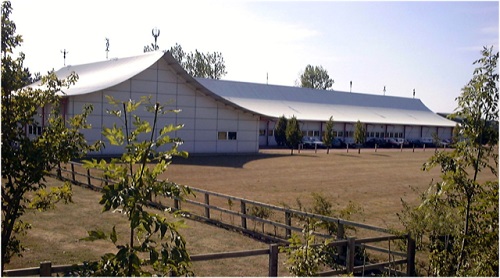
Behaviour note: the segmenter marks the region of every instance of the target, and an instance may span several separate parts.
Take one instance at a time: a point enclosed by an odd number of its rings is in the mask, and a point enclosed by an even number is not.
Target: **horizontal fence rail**
[[[363,273],[370,270],[380,270],[414,276],[415,272],[415,242],[409,235],[394,235],[390,230],[365,224],[264,203],[192,187],[188,187],[195,194],[182,199],[174,199],[158,196],[149,202],[151,206],[162,210],[168,209],[181,210],[190,218],[214,224],[239,231],[256,238],[263,239],[271,243],[277,243],[281,245],[287,245],[292,234],[301,234],[303,228],[299,226],[294,226],[292,219],[307,218],[320,220],[336,226],[336,234],[324,230],[315,231],[314,235],[335,240],[330,245],[337,246],[338,256],[344,258],[344,269],[321,272],[318,276],[324,276],[355,273]],[[60,179],[69,181],[75,184],[99,191],[107,184],[112,184],[113,181],[103,178],[103,171],[98,169],[85,169],[81,163],[71,162],[64,167],[59,167],[56,171],[56,176]],[[251,250],[191,256],[192,261],[197,261],[260,255],[270,255],[269,276],[277,276],[277,261],[278,247],[274,244],[270,244],[277,250],[275,255],[271,249]],[[374,252],[380,256],[388,258],[387,261],[365,262],[356,261],[354,256],[357,248]],[[383,235],[358,239],[345,234],[348,229],[360,229],[373,233],[382,233]],[[395,245],[390,242],[400,241],[406,250],[393,250]],[[405,271],[397,270],[396,266],[406,267]],[[4,274],[15,276],[11,271]],[[31,273],[26,275],[35,275],[39,273]],[[260,215],[263,211],[269,213]]]

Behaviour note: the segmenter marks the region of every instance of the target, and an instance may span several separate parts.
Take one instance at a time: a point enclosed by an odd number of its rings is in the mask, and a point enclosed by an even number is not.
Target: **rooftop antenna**
[[[352,81],[350,81],[350,93],[352,93]]]
[[[155,42],[154,45],[154,49],[152,50],[158,50],[157,39],[158,38],[160,34],[160,30],[155,27],[155,28],[152,29],[152,34],[154,38]]]
[[[413,89],[413,98],[415,98],[415,89]]]
[[[105,53],[106,51],[106,60],[108,59],[109,47],[109,38],[105,38],[106,42],[106,48]]]
[[[65,49],[60,51],[62,52],[60,53],[63,53],[64,62],[64,66],[66,66],[65,59],[66,61],[66,56],[69,52]]]
[[[386,88],[385,84],[383,89],[384,97],[386,92]]]

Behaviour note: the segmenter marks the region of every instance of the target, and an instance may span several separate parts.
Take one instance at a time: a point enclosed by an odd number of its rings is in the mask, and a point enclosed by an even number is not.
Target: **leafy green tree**
[[[308,277],[315,276],[319,271],[321,266],[332,266],[331,263],[336,253],[336,249],[329,246],[330,240],[328,240],[318,243],[314,234],[315,229],[319,222],[308,219],[306,224],[303,225],[302,233],[302,237],[301,237],[293,233],[290,239],[288,239],[289,245],[287,246],[280,247],[281,251],[287,255],[287,267],[291,275],[301,277]]]
[[[317,89],[326,90],[331,89],[334,82],[334,80],[330,78],[327,71],[321,66],[317,66],[307,65],[304,71],[300,76],[300,87],[310,88]]]
[[[82,115],[77,115],[65,121],[59,110],[61,97],[57,95],[62,89],[71,85],[77,81],[77,76],[73,74],[66,79],[60,81],[53,73],[41,78],[42,86],[37,88],[24,88],[31,79],[28,69],[23,67],[24,57],[22,53],[16,60],[11,56],[13,49],[20,45],[23,37],[15,34],[16,28],[14,22],[9,19],[12,9],[10,1],[4,1],[2,5],[2,48],[1,121],[1,135],[2,145],[1,152],[2,186],[2,230],[1,235],[2,259],[2,270],[14,255],[22,255],[23,248],[19,236],[25,234],[30,227],[29,223],[22,222],[21,218],[29,209],[36,209],[42,211],[52,208],[58,201],[71,202],[71,188],[68,184],[46,191],[45,177],[59,164],[83,156],[90,148],[79,129],[90,127],[86,122],[87,115],[92,111],[92,107],[84,107]],[[27,133],[27,126],[40,128],[41,134],[33,138]],[[38,123],[39,112],[42,107],[46,108],[49,113],[45,117],[46,123]]]
[[[334,122],[333,120],[333,116],[331,116],[326,124],[326,128],[325,133],[323,137],[323,142],[327,147],[327,154],[329,154],[329,152],[332,142],[334,138],[333,131]]]
[[[405,202],[400,218],[408,231],[420,240],[419,246],[429,253],[429,275],[454,276],[499,276],[498,237],[499,218],[498,209],[498,180],[488,181],[481,181],[480,172],[490,171],[498,177],[498,130],[492,122],[498,121],[498,53],[493,53],[492,48],[484,48],[480,59],[473,63],[479,66],[474,70],[473,77],[463,89],[461,94],[457,99],[459,105],[451,117],[464,119],[458,129],[462,140],[456,143],[455,148],[452,152],[437,152],[424,164],[423,169],[428,170],[439,166],[441,170],[441,181],[431,184],[429,188],[421,194],[421,205],[412,207]]]
[[[170,51],[174,57],[189,74],[195,77],[207,78],[214,79],[219,79],[227,73],[224,60],[222,53],[218,52],[211,52],[203,53],[196,50],[193,52],[187,53],[183,51],[182,47],[178,44],[174,45],[176,46],[171,47]]]
[[[288,121],[286,117],[284,115],[280,117],[277,122],[274,129],[274,136],[278,146],[282,146],[286,145],[286,129]]]
[[[365,143],[366,137],[366,131],[364,125],[358,120],[355,126],[354,135],[354,141],[358,146],[358,154],[360,153],[361,145]]]
[[[91,240],[96,239],[109,238],[116,246],[118,250],[116,254],[106,254],[97,262],[93,264],[83,273],[102,276],[186,275],[191,275],[189,254],[186,249],[186,244],[184,239],[178,231],[179,224],[183,221],[174,222],[159,214],[148,212],[146,208],[153,197],[159,196],[171,198],[180,198],[191,193],[189,188],[167,180],[158,180],[159,175],[165,172],[173,155],[187,157],[187,153],[178,150],[178,146],[182,144],[181,139],[169,137],[169,133],[180,129],[183,125],[169,125],[159,128],[160,116],[170,112],[179,112],[175,110],[168,110],[158,103],[150,103],[150,98],[145,97],[136,102],[131,100],[123,102],[107,96],[109,102],[118,109],[108,112],[116,116],[124,123],[120,126],[115,123],[112,128],[104,128],[103,133],[111,145],[124,146],[125,151],[120,158],[113,158],[109,162],[103,159],[99,160],[85,161],[85,167],[103,169],[103,175],[112,181],[103,188],[103,193],[100,202],[103,206],[103,211],[119,211],[128,218],[130,224],[127,244],[117,244],[117,236],[114,226],[109,236],[101,231],[90,231],[87,239]],[[133,113],[140,107],[144,107],[153,114],[152,124]],[[151,273],[145,265],[151,266],[156,273]],[[141,253],[149,255],[149,259],[145,260]],[[174,216],[180,215],[181,211],[174,211]],[[129,119],[134,119],[131,124]]]
[[[293,149],[298,147],[298,146],[301,142],[303,136],[302,135],[299,124],[299,123],[294,115],[292,118],[287,121],[286,132],[286,140],[288,145],[291,149],[291,155],[293,155]]]

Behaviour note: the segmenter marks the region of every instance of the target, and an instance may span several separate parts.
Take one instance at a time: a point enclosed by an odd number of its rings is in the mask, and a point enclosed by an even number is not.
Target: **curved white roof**
[[[79,77],[77,82],[69,88],[62,88],[62,90],[66,96],[71,96],[85,94],[102,90],[116,85],[138,74],[148,68],[161,58],[165,54],[162,52],[151,52],[138,56],[116,59],[112,59],[105,61],[98,62],[73,66],[70,65],[62,68],[55,73],[59,79],[65,79],[73,72],[77,73]],[[41,83],[38,82],[30,86],[35,86]]]
[[[268,117],[277,118],[283,115],[287,117],[296,116],[298,120],[327,121],[332,115],[335,122],[355,122],[360,121],[364,123],[383,124],[414,125],[454,127],[455,123],[432,112],[418,99],[344,92],[296,87],[282,86],[197,78],[196,80],[211,91],[236,104],[247,109]]]
[[[57,71],[56,75],[60,78],[65,78],[73,72],[78,74],[79,80],[68,89],[62,88],[64,95],[69,96],[79,95],[96,92],[109,88],[127,80],[147,69],[161,58],[165,59],[170,66],[189,83],[212,98],[245,111],[270,118],[278,118],[284,115],[288,117],[296,116],[298,120],[319,121],[326,121],[332,116],[336,122],[355,122],[359,120],[364,123],[454,127],[455,123],[432,112],[418,99],[323,90],[305,88],[208,79],[192,77],[182,68],[169,52],[158,52],[145,53],[138,56],[116,59],[93,63],[64,67]],[[29,87],[39,86],[38,82]]]

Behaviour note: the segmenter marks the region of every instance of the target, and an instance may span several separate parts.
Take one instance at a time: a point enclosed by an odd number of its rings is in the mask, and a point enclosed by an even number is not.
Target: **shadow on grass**
[[[186,158],[177,157],[173,157],[172,163],[176,165],[182,165],[205,166],[223,167],[234,168],[242,168],[245,164],[250,162],[259,160],[276,158],[285,157],[289,157],[291,154],[271,154],[254,153],[250,154],[223,154],[201,155],[193,155]]]

